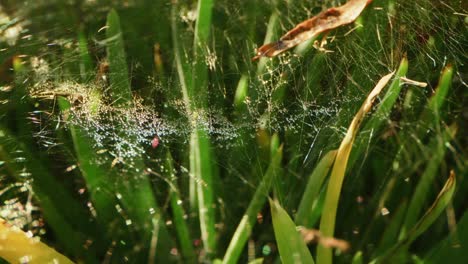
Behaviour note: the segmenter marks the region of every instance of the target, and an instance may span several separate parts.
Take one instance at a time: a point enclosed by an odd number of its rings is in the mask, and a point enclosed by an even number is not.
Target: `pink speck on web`
[[[157,135],[155,135],[151,142],[151,145],[154,150],[159,144],[159,139]]]

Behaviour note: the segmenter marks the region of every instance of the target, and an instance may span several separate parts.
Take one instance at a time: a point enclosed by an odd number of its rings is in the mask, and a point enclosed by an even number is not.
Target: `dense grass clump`
[[[374,0],[354,22],[322,35],[276,57],[251,61],[257,47],[274,41],[297,24],[325,9],[345,3],[341,1],[267,1],[263,0],[133,1],[37,1],[6,1],[0,8],[0,258],[8,262],[47,261],[98,263],[278,263],[461,263],[468,258],[468,218],[466,202],[468,153],[466,134],[468,127],[466,69],[468,43],[467,10],[461,1],[432,1]],[[40,237],[42,243],[31,243],[32,236]]]

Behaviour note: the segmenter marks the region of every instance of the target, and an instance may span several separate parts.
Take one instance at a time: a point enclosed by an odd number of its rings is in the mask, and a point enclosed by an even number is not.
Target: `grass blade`
[[[132,222],[132,226],[137,232],[138,238],[146,247],[139,256],[141,259],[150,258],[147,260],[152,261],[151,257],[154,256],[154,250],[158,250],[156,256],[159,261],[168,261],[172,244],[172,240],[169,236],[158,205],[157,204],[148,177],[145,173],[146,167],[141,157],[135,157],[132,161],[133,168],[127,171],[125,177],[116,177],[114,183],[115,193],[119,198],[119,202],[125,211],[126,215]],[[133,105],[133,99],[126,60],[124,45],[119,16],[115,10],[111,10],[107,17],[107,29],[106,33],[107,39],[107,55],[109,63],[110,84],[111,88],[110,96],[113,100],[113,105],[117,107],[128,108]],[[121,134],[125,133],[125,129],[121,127],[121,124],[115,124],[116,133]],[[128,141],[137,144],[134,138],[129,138]],[[165,243],[154,244],[153,241],[165,241]]]
[[[208,134],[204,129],[200,128],[192,132],[190,143],[190,159],[191,163],[190,170],[193,178],[198,180],[195,181],[199,212],[201,234],[205,251],[209,257],[215,253],[216,249],[215,211],[214,210],[215,206],[214,193],[214,186],[212,164],[213,157]]]
[[[93,71],[94,67],[93,64],[88,48],[88,42],[85,34],[83,30],[80,30],[78,36],[78,40],[80,59],[80,70],[81,80],[84,82],[90,81],[93,75]]]
[[[193,87],[189,87],[189,95],[192,100],[192,107],[199,106],[197,107],[203,106],[207,103],[208,71],[207,65],[205,59],[208,53],[209,43],[208,44],[211,29],[212,11],[214,0],[198,0],[197,17],[193,46],[194,44],[194,52],[193,57],[195,61],[192,69]]]
[[[439,123],[440,119],[440,111],[445,102],[452,82],[453,72],[453,67],[450,65],[443,70],[438,83],[438,86],[436,87],[435,94],[433,95],[428,103],[428,107],[423,114],[421,120],[428,120],[433,117],[435,118],[434,122]]]
[[[180,87],[182,94],[183,99],[187,113],[190,108],[189,90],[192,85],[191,78],[190,79],[191,74],[188,69],[188,65],[183,61],[181,56],[182,48],[179,42],[179,34],[177,24],[177,11],[178,13],[177,6],[177,1],[172,5],[171,12],[171,20],[172,40],[174,48],[174,54],[175,64],[177,69],[178,79],[180,83]],[[189,113],[189,117],[191,116]]]
[[[196,179],[200,179],[200,181],[196,182],[199,213],[203,244],[208,257],[216,252],[216,240],[214,202],[214,187],[212,162],[211,147],[209,136],[203,128],[199,127],[195,127],[191,139],[190,146],[194,167],[191,166],[191,171]],[[197,17],[193,45],[193,57],[195,61],[192,70],[192,87],[189,87],[189,96],[191,100],[191,109],[195,109],[198,107],[204,107],[207,102],[208,70],[205,60],[208,50],[212,19],[212,9],[214,4],[214,0],[199,0],[197,8]]]
[[[417,221],[420,216],[420,213],[424,207],[426,201],[431,192],[430,191],[432,184],[444,157],[447,149],[446,144],[454,138],[457,131],[457,125],[451,125],[453,126],[447,127],[445,132],[440,139],[436,138],[435,146],[433,149],[432,156],[428,162],[427,166],[420,178],[413,195],[412,196],[408,208],[403,227],[401,232],[400,237],[404,237],[407,231],[411,229]]]
[[[279,20],[277,11],[273,11],[273,12],[270,17],[267,27],[266,36],[265,34],[264,44],[271,42],[275,39],[278,32],[279,24]],[[258,62],[256,74],[257,73],[259,76],[265,72],[267,63],[272,60],[269,60],[271,59],[262,56]]]
[[[325,237],[333,237],[334,235],[336,216],[340,194],[346,170],[348,160],[354,140],[356,136],[365,114],[369,112],[372,106],[374,100],[379,94],[390,80],[394,73],[390,73],[382,78],[371,92],[353,119],[347,133],[340,146],[337,153],[334,165],[332,170],[325,200],[324,208],[326,208],[323,213],[320,224],[320,230]],[[332,249],[319,245],[317,253],[317,262],[323,264],[332,263]]]
[[[238,83],[235,94],[234,99],[234,106],[238,114],[238,116],[245,115],[247,111],[246,106],[245,100],[247,96],[248,92],[248,88],[249,80],[247,75],[242,75]]]
[[[280,255],[282,263],[315,263],[306,244],[300,233],[296,231],[296,226],[285,210],[280,206],[278,202],[270,199],[270,205],[272,217],[274,231]]]
[[[352,260],[352,264],[363,264],[363,256],[362,251],[357,251]]]
[[[251,233],[253,227],[257,219],[257,215],[260,211],[262,209],[275,178],[279,171],[283,154],[283,149],[281,145],[277,150],[271,161],[271,162],[263,178],[252,199],[233,236],[223,259],[223,263],[229,264],[237,262]]]
[[[310,216],[312,213],[314,203],[318,198],[319,193],[334,161],[336,156],[337,150],[332,150],[325,155],[319,162],[310,176],[300,203],[298,209],[295,219],[296,224],[306,227],[312,227],[310,221]]]
[[[468,259],[468,247],[467,249],[468,241],[468,211],[465,211],[463,216],[457,224],[456,231],[443,240],[437,245],[428,253],[424,259],[424,263],[463,263],[464,260]]]
[[[28,234],[13,226],[9,226],[4,220],[0,218],[0,256],[11,263],[55,263],[72,264],[73,262],[63,255],[59,253],[52,248],[41,242],[37,238],[31,237]]]
[[[387,120],[394,105],[397,100],[403,86],[402,86],[400,78],[405,76],[408,70],[408,60],[405,58],[403,58],[398,69],[395,74],[394,80],[390,85],[388,90],[383,98],[381,102],[373,114],[365,124],[362,130],[365,131],[371,131],[371,133],[363,133],[356,139],[355,147],[352,152],[350,158],[348,166],[352,168],[356,160],[360,159],[362,155],[366,149],[369,141],[371,140],[371,136],[380,130],[381,128]]]
[[[92,200],[98,216],[104,223],[112,223],[119,218],[114,206],[115,202],[113,195],[115,191],[112,187],[113,185],[107,184],[108,180],[108,173],[99,166],[96,162],[98,158],[96,154],[96,150],[92,147],[93,144],[87,135],[78,127],[70,123],[69,128],[78,163],[80,164],[79,168],[86,182],[87,188]],[[58,104],[61,112],[70,119],[74,118],[69,111],[71,105],[64,97],[58,97]]]
[[[107,42],[107,57],[109,64],[109,71],[113,102],[116,106],[128,104],[131,104],[132,96],[126,60],[123,37],[120,24],[120,19],[116,11],[112,8],[107,17],[107,28],[106,32]]]
[[[172,208],[173,218],[179,241],[182,253],[182,254],[187,262],[191,263],[195,262],[195,254],[193,246],[190,238],[189,229],[186,222],[184,218],[185,214],[184,208],[180,202],[182,199],[180,195],[179,191],[176,185],[176,181],[175,170],[173,164],[173,160],[171,155],[169,151],[167,151],[166,156],[166,165],[165,172],[168,174],[167,177],[171,183],[170,190],[171,210]]]
[[[450,175],[444,186],[440,192],[436,199],[429,209],[425,214],[412,229],[408,232],[406,236],[390,249],[381,257],[374,260],[373,263],[384,263],[390,258],[394,258],[399,256],[406,251],[408,246],[418,237],[427,230],[427,229],[440,215],[445,209],[448,204],[451,200],[455,190],[456,184],[456,177],[454,171],[451,171]]]

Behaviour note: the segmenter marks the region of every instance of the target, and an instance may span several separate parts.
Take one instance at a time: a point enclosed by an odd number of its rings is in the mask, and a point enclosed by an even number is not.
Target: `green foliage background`
[[[303,20],[344,1],[215,0],[173,1],[130,0],[126,1],[10,1],[2,1],[0,23],[0,83],[0,216],[25,230],[29,230],[74,261],[122,263],[212,262],[243,263],[260,258],[266,263],[289,259],[330,263],[332,259],[317,257],[317,244],[306,244],[295,233],[294,225],[323,230],[326,223],[319,224],[322,213],[330,211],[325,202],[330,196],[340,197],[333,236],[351,243],[350,251],[326,249],[336,262],[460,263],[467,258],[468,218],[466,213],[467,169],[468,92],[466,83],[468,38],[467,4],[456,0],[429,1],[374,0],[354,23],[333,31],[327,38],[327,52],[313,49],[313,40],[276,58],[251,62],[256,47],[276,39]],[[333,193],[327,191],[329,175],[338,149],[354,116],[379,79],[393,70],[397,72],[366,117],[353,144],[342,187]],[[428,84],[425,88],[403,82],[400,76]],[[450,185],[443,189],[452,170],[456,176]]]

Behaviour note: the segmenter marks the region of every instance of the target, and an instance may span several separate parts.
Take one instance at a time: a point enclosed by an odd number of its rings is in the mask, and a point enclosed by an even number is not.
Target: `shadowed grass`
[[[272,184],[277,180],[278,169],[279,171],[284,149],[280,146],[272,157],[271,162],[262,180],[249,204],[249,205],[238,226],[226,251],[223,261],[223,263],[237,263],[249,236],[250,236],[258,214],[264,205]]]
[[[380,257],[373,261],[373,263],[387,262],[390,258],[394,261],[399,259],[403,253],[407,250],[408,246],[419,236],[426,231],[429,226],[434,222],[448,205],[454,193],[456,185],[456,179],[455,175],[453,171],[451,171],[449,178],[442,189],[434,202],[429,209],[417,223],[411,229],[404,237],[400,239],[398,243],[394,245],[384,254]]]

